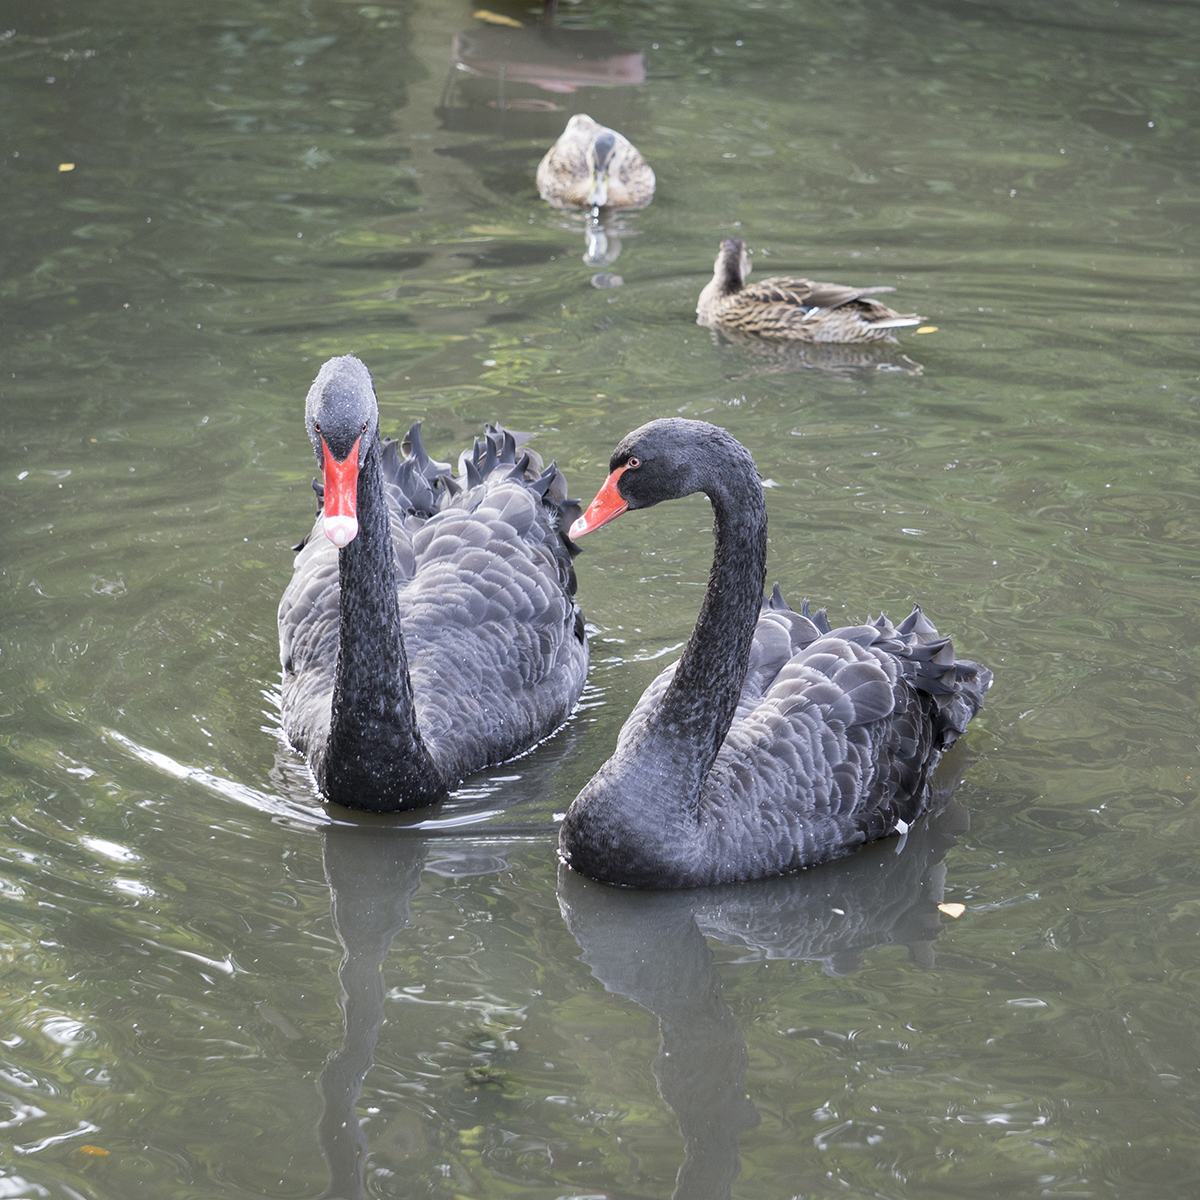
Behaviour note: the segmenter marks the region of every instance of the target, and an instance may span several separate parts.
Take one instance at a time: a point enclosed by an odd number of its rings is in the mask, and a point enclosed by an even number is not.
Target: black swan
[[[862,844],[906,829],[930,807],[927,784],[932,768],[980,708],[993,676],[984,666],[955,658],[950,639],[941,637],[917,607],[898,627],[885,620],[832,630],[823,612],[792,611],[778,591],[763,605],[767,528],[763,488],[749,452],[726,431],[704,422],[674,418],[652,421],[628,435],[612,454],[607,482],[569,534],[576,539],[626,511],[704,491],[713,505],[716,550],[701,610],[682,658],[652,681],[622,729],[614,753],[573,801],[560,828],[559,856],[571,867],[600,881],[642,887],[687,887],[765,878],[841,856]]]
[[[279,607],[283,727],[291,744],[307,756],[323,795],[351,808],[391,812],[435,803],[468,774],[526,751],[568,719],[586,680],[588,653],[565,526],[580,511],[556,465],[542,471],[530,452],[517,456],[514,435],[496,428],[463,459],[459,480],[425,453],[414,424],[401,457],[393,440],[380,441],[378,408],[370,372],[350,354],[324,363],[306,398],[306,426],[324,476],[323,509],[300,551]]]

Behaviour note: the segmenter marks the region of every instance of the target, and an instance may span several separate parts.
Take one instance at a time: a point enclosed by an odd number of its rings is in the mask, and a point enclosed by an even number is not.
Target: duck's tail
[[[923,318],[915,314],[906,314],[893,317],[888,319],[870,322],[871,328],[880,329],[898,328],[918,325],[922,322]]]

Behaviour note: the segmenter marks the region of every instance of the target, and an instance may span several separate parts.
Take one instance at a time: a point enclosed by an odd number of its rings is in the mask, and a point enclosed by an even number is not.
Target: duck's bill
[[[598,217],[598,212],[608,204],[609,178],[607,169],[592,174],[586,198],[586,206],[592,209]]]
[[[613,471],[583,514],[570,527],[569,536],[574,540],[592,532],[620,515],[628,509],[628,503],[620,494],[617,487],[618,480],[626,468],[622,466]]]

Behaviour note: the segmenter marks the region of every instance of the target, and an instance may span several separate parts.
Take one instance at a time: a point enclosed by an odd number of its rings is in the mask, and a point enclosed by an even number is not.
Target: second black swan
[[[612,453],[607,481],[569,535],[579,539],[624,512],[703,491],[712,503],[716,552],[697,622],[679,661],[652,681],[622,729],[614,753],[573,801],[560,828],[559,853],[564,862],[591,878],[617,884],[655,888],[688,887],[767,878],[838,857],[869,841],[905,830],[929,808],[928,780],[944,750],[954,743],[981,706],[993,674],[976,663],[955,658],[950,638],[942,638],[918,607],[897,626],[882,616],[868,624],[832,630],[823,612],[791,611],[777,589],[764,606],[767,519],[762,485],[749,451],[724,430],[704,422],[672,418],[653,421],[629,434]]]
[[[434,803],[469,773],[513,757],[553,732],[571,713],[585,682],[589,656],[582,615],[574,601],[575,577],[566,526],[580,507],[566,497],[566,480],[553,464],[543,472],[530,451],[518,455],[513,434],[494,428],[463,457],[458,478],[424,451],[416,424],[407,436],[403,458],[395,441],[380,439],[378,406],[370,373],[361,361],[350,355],[326,361],[307,395],[306,424],[316,458],[323,468],[322,511],[300,550],[279,607],[283,726],[290,743],[307,756],[324,797],[351,808],[394,812]]]

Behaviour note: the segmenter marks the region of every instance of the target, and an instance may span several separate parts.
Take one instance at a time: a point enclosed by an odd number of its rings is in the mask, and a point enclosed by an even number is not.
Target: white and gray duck
[[[572,802],[560,829],[559,853],[565,864],[599,881],[648,888],[690,887],[766,878],[842,856],[867,842],[906,830],[930,808],[929,777],[943,753],[967,729],[993,679],[989,669],[955,657],[953,646],[917,608],[897,626],[882,616],[868,624],[832,629],[824,613],[789,609],[777,587],[764,605],[767,518],[762,485],[749,451],[726,431],[705,422],[674,418],[652,421],[628,435],[613,452],[607,481],[569,535],[578,539],[626,512],[703,491],[713,507],[715,554],[698,620],[680,659],[652,681],[623,727],[613,754]]]
[[[435,803],[470,773],[521,754],[562,725],[573,710],[587,676],[588,650],[566,529],[580,506],[567,498],[563,473],[518,448],[513,434],[495,426],[460,461],[460,477],[425,453],[416,424],[402,446],[380,438],[378,405],[370,372],[349,354],[324,363],[306,398],[306,426],[324,478],[317,521],[299,551],[279,608],[283,728],[290,743],[307,757],[324,797],[358,810],[398,811]]]

